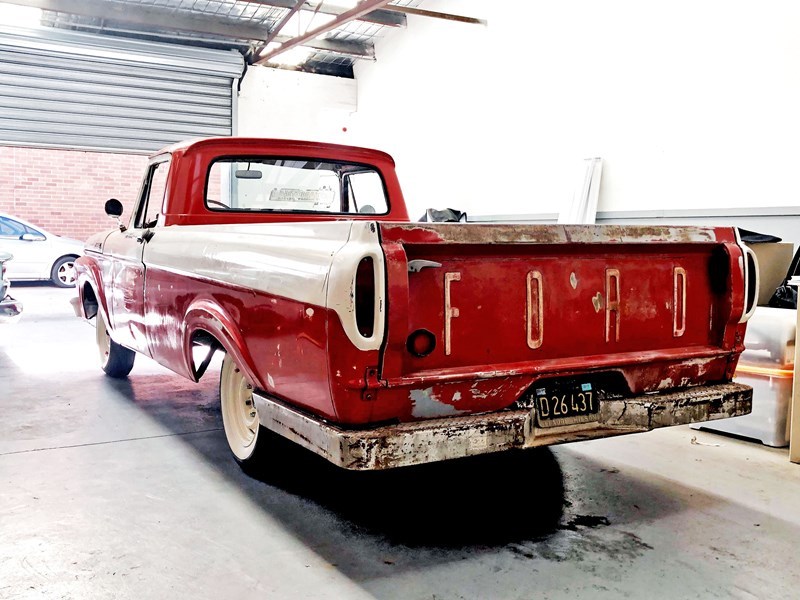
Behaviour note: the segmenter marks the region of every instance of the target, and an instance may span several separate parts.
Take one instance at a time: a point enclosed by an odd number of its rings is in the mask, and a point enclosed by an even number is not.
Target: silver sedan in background
[[[83,254],[84,242],[58,236],[19,218],[0,213],[0,251],[13,255],[14,259],[6,264],[6,276],[11,280],[50,280],[58,287],[73,287],[75,283],[75,275],[74,262],[77,257]]]

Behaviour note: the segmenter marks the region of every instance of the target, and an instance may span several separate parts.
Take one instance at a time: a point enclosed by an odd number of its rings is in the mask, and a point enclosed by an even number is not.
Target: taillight
[[[756,256],[752,249],[742,243],[738,237],[738,229],[737,231],[737,239],[743,252],[743,260],[744,282],[745,286],[744,295],[744,307],[743,314],[739,322],[743,323],[749,320],[756,308],[758,299],[759,289],[759,275],[758,264]]]
[[[366,338],[371,338],[374,332],[376,290],[375,289],[375,275],[374,262],[371,257],[364,257],[359,263],[356,273],[355,282],[355,316],[358,330],[361,335]]]

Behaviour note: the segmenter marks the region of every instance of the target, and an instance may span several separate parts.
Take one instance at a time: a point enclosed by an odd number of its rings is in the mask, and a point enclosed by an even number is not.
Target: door
[[[105,242],[104,251],[112,259],[112,277],[110,311],[111,328],[116,342],[148,355],[144,317],[144,291],[146,270],[143,260],[144,247],[152,236],[161,214],[166,190],[169,161],[162,159],[151,164],[145,176],[139,201],[135,209],[128,229],[112,233]]]

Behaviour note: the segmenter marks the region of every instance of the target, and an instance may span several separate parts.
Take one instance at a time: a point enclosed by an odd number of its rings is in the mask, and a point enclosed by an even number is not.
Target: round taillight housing
[[[435,349],[436,343],[436,337],[429,331],[424,329],[420,329],[413,332],[408,336],[407,343],[407,350],[413,355],[419,357],[424,357],[429,355]]]

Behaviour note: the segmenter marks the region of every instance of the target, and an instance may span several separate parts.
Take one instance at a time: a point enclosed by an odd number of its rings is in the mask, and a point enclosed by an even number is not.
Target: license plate
[[[532,399],[537,420],[539,427],[551,427],[595,421],[599,418],[600,395],[592,383],[570,381],[561,383],[555,382],[551,385],[546,387],[535,387]]]

